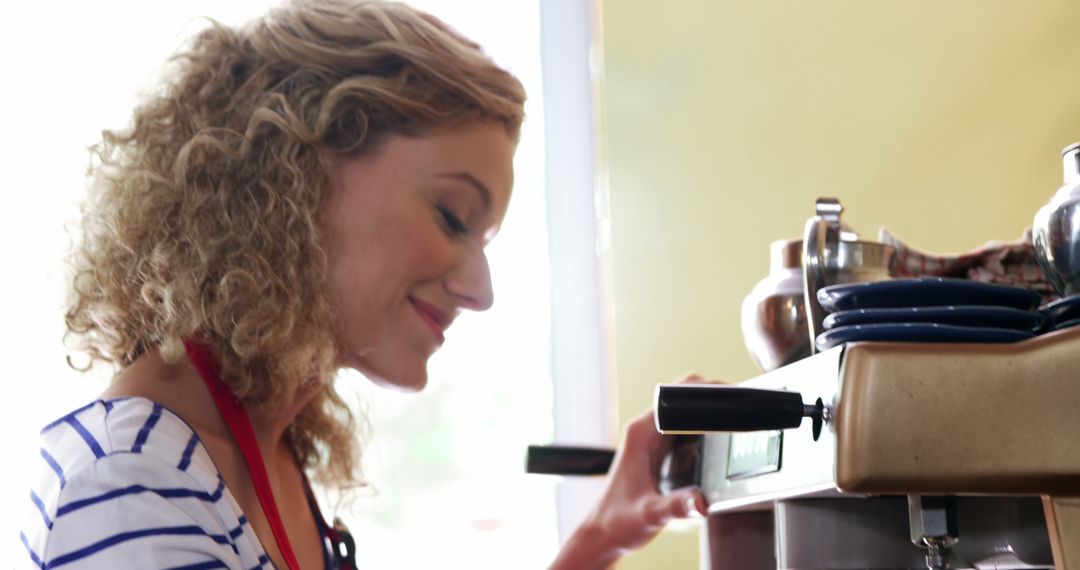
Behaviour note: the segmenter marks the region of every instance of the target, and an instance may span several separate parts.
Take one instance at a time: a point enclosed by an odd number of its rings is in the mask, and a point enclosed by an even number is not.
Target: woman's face
[[[379,383],[409,390],[421,390],[427,382],[427,360],[443,342],[443,333],[462,309],[487,310],[494,300],[484,247],[497,231],[506,212],[513,180],[512,157],[516,146],[501,123],[479,122],[438,130],[418,138],[391,135],[374,150],[358,158],[324,157],[333,186],[320,220],[326,256],[329,297],[335,308],[335,335],[340,349],[340,366],[355,368]]]

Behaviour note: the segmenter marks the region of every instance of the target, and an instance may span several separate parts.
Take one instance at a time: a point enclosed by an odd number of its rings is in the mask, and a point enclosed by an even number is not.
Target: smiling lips
[[[448,328],[452,321],[452,319],[438,307],[410,296],[409,300],[423,321],[427,324],[434,334],[439,344],[444,343],[444,331]]]

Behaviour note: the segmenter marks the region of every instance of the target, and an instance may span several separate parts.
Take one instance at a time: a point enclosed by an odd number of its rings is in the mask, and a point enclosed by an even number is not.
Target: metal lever
[[[654,414],[657,430],[661,433],[699,434],[709,432],[726,432],[772,430],[795,428],[800,426],[804,417],[812,418],[814,440],[818,439],[827,414],[820,398],[812,405],[804,405],[801,393],[787,391],[752,388],[724,385],[702,385],[666,384],[657,386],[654,404]]]

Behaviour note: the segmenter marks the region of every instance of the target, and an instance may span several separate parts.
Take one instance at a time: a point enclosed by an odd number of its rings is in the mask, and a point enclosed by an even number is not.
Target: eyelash
[[[468,228],[459,218],[448,209],[441,206],[437,208],[442,217],[447,229],[452,235],[461,236],[468,233]]]

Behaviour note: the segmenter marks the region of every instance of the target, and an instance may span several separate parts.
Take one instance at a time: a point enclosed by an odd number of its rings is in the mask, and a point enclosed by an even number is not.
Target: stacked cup
[[[822,321],[822,332],[815,337],[815,349],[822,351],[848,342],[859,341],[950,342],[1014,342],[1030,338],[1042,329],[1043,315],[1035,310],[1041,298],[1038,293],[1023,288],[958,279],[934,277],[928,278],[900,279],[870,283],[842,284],[822,288],[817,293],[817,300],[828,314]]]

